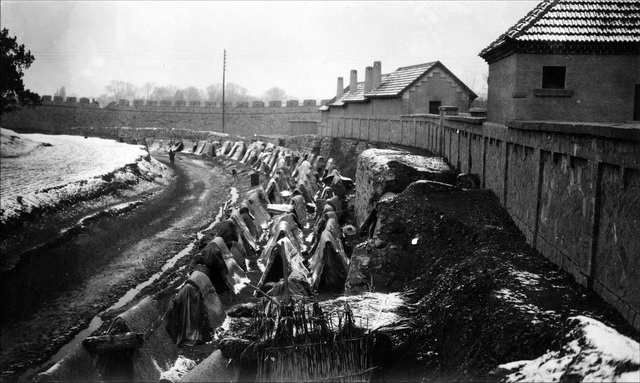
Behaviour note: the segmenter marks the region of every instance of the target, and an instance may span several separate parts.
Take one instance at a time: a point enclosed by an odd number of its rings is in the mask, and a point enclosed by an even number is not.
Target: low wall
[[[514,122],[504,125],[485,123],[485,119],[459,116],[417,115],[398,118],[376,118],[329,117],[319,128],[319,134],[324,136],[354,138],[423,148],[442,156],[459,172],[478,174],[482,187],[494,191],[532,247],[575,277],[578,282],[592,289],[620,312],[636,329],[640,329],[640,244],[640,126],[619,124],[582,124],[539,122]]]
[[[225,123],[224,132],[222,128],[222,107],[216,107],[161,105],[160,106],[116,105],[102,109],[91,103],[45,101],[42,105],[34,108],[25,108],[2,116],[2,127],[20,132],[35,131],[56,133],[60,130],[72,127],[88,128],[115,127],[151,127],[183,129],[226,133],[239,136],[250,136],[254,134],[280,135],[285,136],[309,133],[310,128],[314,134],[317,130],[316,124],[320,117],[318,106],[310,105],[279,107],[233,107],[225,108]]]

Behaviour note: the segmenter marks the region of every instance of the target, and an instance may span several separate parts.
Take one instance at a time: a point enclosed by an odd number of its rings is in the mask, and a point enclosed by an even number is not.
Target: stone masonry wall
[[[328,117],[326,123],[319,125],[318,134],[333,137],[368,137],[383,143],[402,144],[425,149],[442,156],[459,172],[478,174],[481,187],[493,190],[533,248],[571,274],[580,283],[594,290],[624,316],[636,329],[640,329],[640,246],[640,126],[631,124],[569,123],[515,121],[504,124],[486,123],[483,118],[443,115],[430,114],[383,118]],[[368,182],[358,176],[358,184]]]
[[[314,121],[320,120],[320,113],[317,106],[312,105],[280,107],[231,107],[225,109],[225,127],[223,132],[222,125],[222,108],[216,107],[158,106],[117,106],[101,109],[92,104],[44,102],[41,106],[33,108],[25,108],[19,111],[3,115],[2,127],[18,131],[31,131],[56,133],[70,127],[153,127],[183,129],[228,133],[237,136],[250,136],[254,134],[277,135],[284,136],[309,133],[310,129],[315,133],[317,129]]]

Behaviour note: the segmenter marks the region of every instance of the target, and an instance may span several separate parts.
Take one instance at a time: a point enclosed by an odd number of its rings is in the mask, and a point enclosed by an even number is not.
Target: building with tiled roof
[[[319,109],[323,112],[323,122],[329,115],[336,116],[395,116],[416,114],[439,113],[438,108],[442,106],[457,106],[460,112],[467,112],[471,102],[478,96],[439,61],[397,68],[394,72],[387,74],[381,74],[381,61],[375,61],[373,67],[366,67],[364,82],[357,82],[357,70],[351,70],[349,85],[345,88],[343,84],[343,78],[339,77],[336,97]]]
[[[512,120],[542,120],[592,122],[624,122],[640,120],[640,0],[544,0],[524,17],[480,52],[480,56],[489,64],[488,121],[502,123]]]

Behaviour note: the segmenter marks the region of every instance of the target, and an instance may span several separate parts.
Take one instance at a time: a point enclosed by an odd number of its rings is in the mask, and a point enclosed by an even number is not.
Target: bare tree
[[[140,90],[144,99],[149,100],[151,99],[151,96],[155,87],[156,87],[156,83],[154,82],[145,82],[140,88]]]
[[[200,101],[204,100],[204,96],[202,91],[192,86],[183,89],[183,93],[186,101]]]
[[[63,86],[61,87],[55,91],[54,96],[59,96],[65,98],[66,96],[66,88]]]
[[[286,91],[280,88],[276,87],[272,87],[264,93],[263,98],[264,102],[275,101],[286,101],[287,95]]]
[[[205,91],[206,91],[207,97],[207,101],[217,102],[221,102],[222,100],[222,84],[220,83],[216,83],[218,84],[213,84],[208,86]]]
[[[136,94],[136,88],[133,84],[126,82],[113,80],[106,88],[107,92],[115,98],[115,100],[126,99],[130,100],[130,101],[134,99]]]
[[[163,100],[169,100],[169,101],[173,100],[173,98],[177,89],[176,87],[172,86],[163,86],[159,87],[155,87],[153,91],[151,97],[152,100],[162,101]]]

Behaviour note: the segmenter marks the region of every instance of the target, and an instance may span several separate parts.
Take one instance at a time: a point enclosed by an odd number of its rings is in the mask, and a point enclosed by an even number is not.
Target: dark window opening
[[[439,114],[439,108],[441,105],[441,101],[429,101],[429,114]]]
[[[564,89],[565,87],[566,67],[562,66],[543,66],[542,87],[544,89]]]

